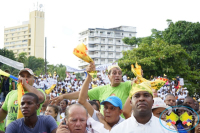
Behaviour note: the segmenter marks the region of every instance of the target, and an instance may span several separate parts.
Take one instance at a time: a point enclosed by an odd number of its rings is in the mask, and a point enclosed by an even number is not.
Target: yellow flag
[[[56,84],[53,84],[49,89],[45,90],[46,95],[47,94],[50,94],[53,89],[55,88]]]
[[[17,119],[19,119],[23,117],[23,115],[20,108],[21,103],[21,99],[24,94],[24,90],[22,84],[23,83],[19,83],[17,84],[18,92],[18,108]]]

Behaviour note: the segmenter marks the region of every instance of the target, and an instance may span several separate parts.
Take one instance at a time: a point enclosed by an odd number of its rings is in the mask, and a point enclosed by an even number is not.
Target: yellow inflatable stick
[[[22,84],[23,83],[19,83],[17,84],[18,92],[18,100],[17,98],[18,102],[18,108],[17,119],[19,119],[23,117],[23,115],[20,108],[21,103],[21,99],[24,94],[24,90]]]

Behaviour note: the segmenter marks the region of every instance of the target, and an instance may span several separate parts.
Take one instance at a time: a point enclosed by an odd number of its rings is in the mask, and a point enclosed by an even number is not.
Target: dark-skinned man
[[[121,99],[123,105],[124,107],[125,102],[128,97],[129,93],[131,89],[131,84],[133,84],[133,82],[131,83],[130,81],[126,82],[121,82],[122,80],[122,72],[120,67],[115,65],[108,68],[108,77],[111,83],[107,85],[101,86],[96,87],[88,91],[88,95],[91,101],[92,100],[98,100],[101,102],[107,98],[107,97],[112,96],[116,96]],[[53,99],[52,98],[53,103],[57,103],[61,101],[63,99],[78,99],[80,91],[68,94],[65,94]],[[91,62],[87,68],[87,71],[90,72],[95,70],[95,66],[94,62]],[[103,115],[103,105],[101,107],[101,111],[100,111]],[[123,118],[123,115],[122,116]]]
[[[195,101],[191,96],[190,98],[189,96],[184,99],[184,104],[190,105],[189,106],[193,109],[195,109]]]
[[[37,115],[41,114],[40,113],[40,110],[44,101],[45,101],[45,92],[44,94],[43,90],[34,88],[33,85],[35,79],[34,78],[34,74],[32,70],[27,68],[20,70],[19,75],[18,82],[21,82],[23,86],[25,93],[29,93],[27,92],[33,93],[37,95],[39,99],[40,108],[37,111]],[[6,117],[7,115],[7,119],[6,126],[8,126],[11,122],[16,120],[17,118],[18,103],[17,98],[18,100],[18,94],[17,90],[14,90],[9,93],[8,94],[5,101],[0,110],[0,121],[4,120]]]
[[[159,121],[159,118],[155,117],[152,113],[152,107],[154,102],[153,97],[153,93],[150,86],[145,82],[144,82],[140,84],[134,84],[132,85],[132,89],[130,92],[131,103],[133,111],[133,112],[130,118],[127,119],[113,128],[111,129],[111,133],[170,133],[172,132],[168,130],[163,127]],[[166,124],[166,122],[163,121],[161,122]]]
[[[57,127],[56,121],[55,120],[52,116],[48,115],[37,116],[37,111],[39,108],[40,107],[39,100],[38,96],[33,93],[27,93],[23,95],[21,101],[21,105],[20,107],[24,118],[19,119],[10,123],[7,127],[6,129],[6,133],[56,133]]]

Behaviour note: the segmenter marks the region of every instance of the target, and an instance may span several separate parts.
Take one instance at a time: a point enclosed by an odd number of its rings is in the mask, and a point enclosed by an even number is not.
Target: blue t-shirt
[[[15,121],[14,121],[8,125],[6,129],[6,133],[50,133],[55,129],[58,127],[56,122],[54,118],[52,116],[48,115],[47,116],[45,115],[41,115],[43,116],[38,116],[38,119],[34,128],[31,128],[25,125],[24,120],[24,118],[19,119]]]

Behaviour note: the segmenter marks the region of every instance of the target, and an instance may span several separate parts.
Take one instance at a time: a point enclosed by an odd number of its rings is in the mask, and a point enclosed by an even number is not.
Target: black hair
[[[66,105],[68,105],[68,100],[66,99],[64,99],[62,100],[66,102]]]
[[[180,100],[178,100],[176,104],[178,105],[182,105],[184,103]]]
[[[99,105],[93,100],[94,101],[89,101],[89,103],[93,106],[94,104],[97,108],[98,111],[99,109]],[[96,101],[97,101],[97,100],[96,99]]]
[[[36,104],[40,103],[39,102],[39,99],[37,95],[33,93],[27,93],[25,94],[21,97],[26,96],[32,96],[35,100]]]

